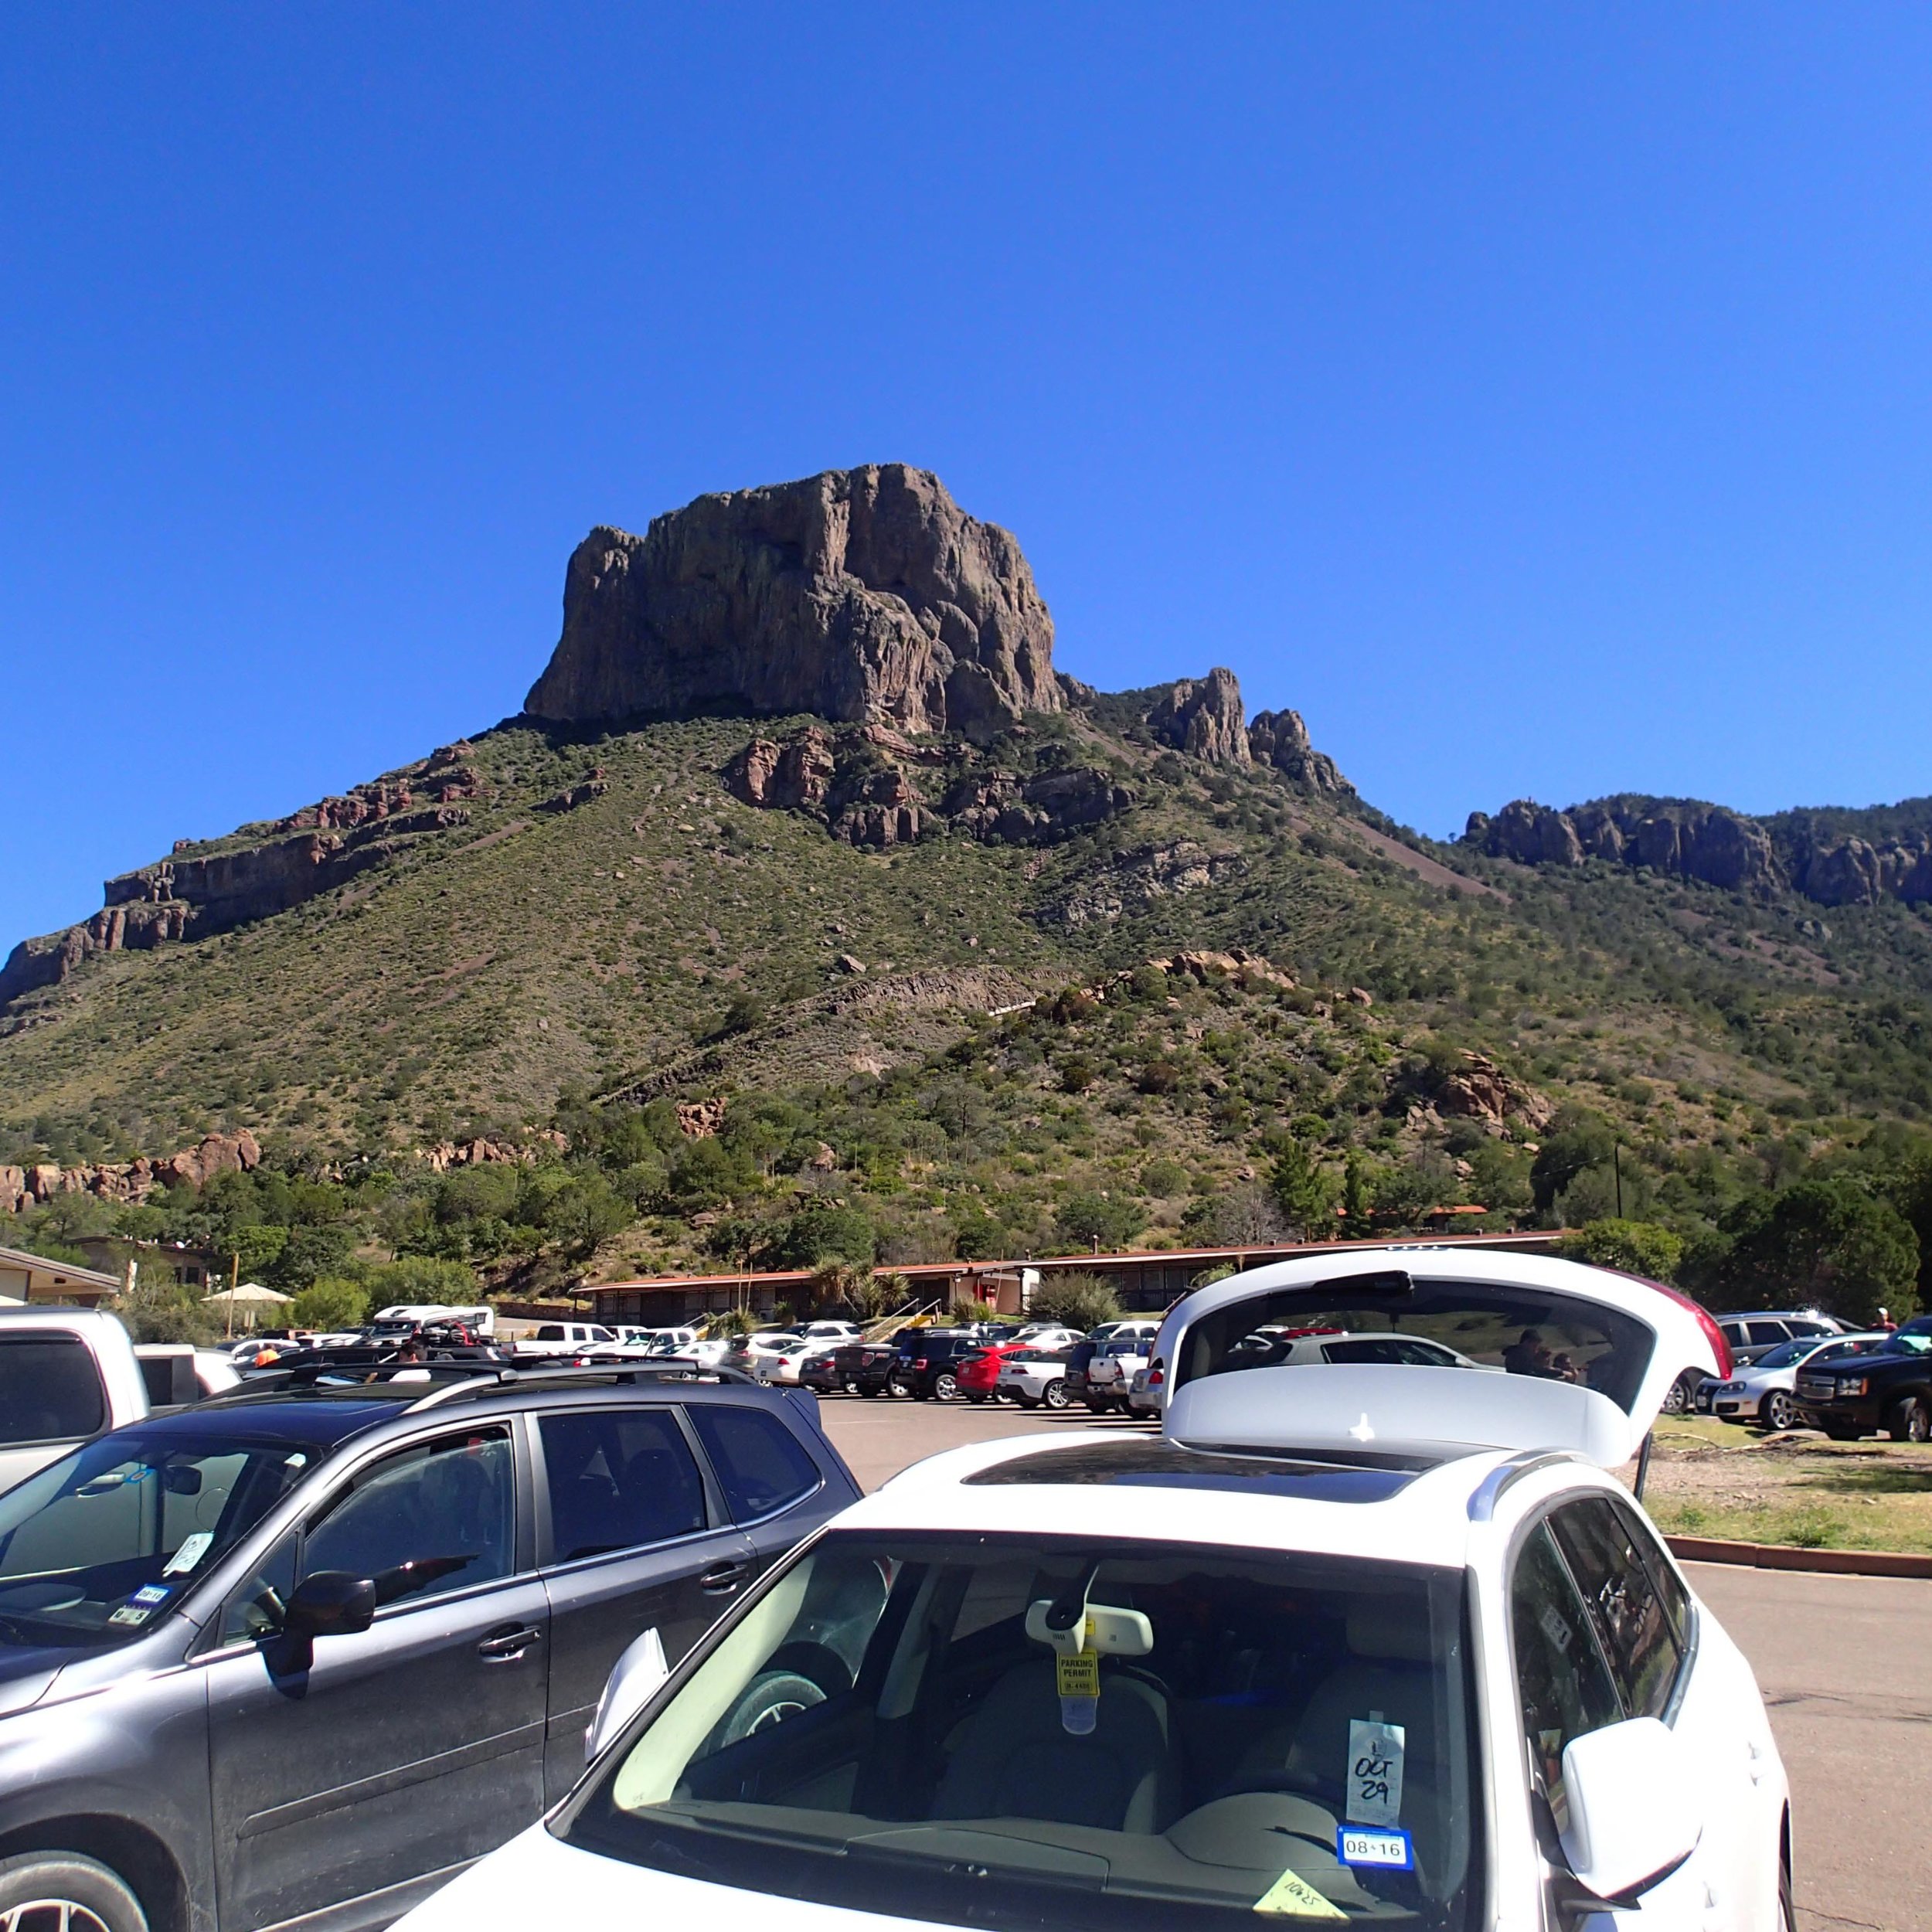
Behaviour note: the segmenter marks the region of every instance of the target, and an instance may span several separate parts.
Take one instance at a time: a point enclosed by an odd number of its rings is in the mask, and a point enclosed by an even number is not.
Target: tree
[[[1374,1169],[1366,1158],[1358,1151],[1352,1151],[1346,1159],[1342,1185],[1341,1230],[1345,1239],[1366,1240],[1372,1235],[1374,1223]]]
[[[1729,1210],[1719,1226],[1723,1243],[1702,1261],[1699,1284],[1720,1307],[1788,1307],[1814,1304],[1850,1321],[1869,1324],[1883,1305],[1900,1319],[1917,1310],[1920,1255],[1917,1236],[1889,1202],[1876,1199],[1852,1179],[1840,1177],[1801,1181],[1775,1194],[1748,1196]]]
[[[1080,1192],[1070,1196],[1061,1205],[1056,1216],[1056,1233],[1070,1249],[1096,1247],[1111,1251],[1119,1249],[1140,1232],[1145,1222],[1143,1210],[1129,1198]]]
[[[337,1331],[357,1328],[367,1320],[371,1304],[369,1290],[361,1284],[345,1277],[324,1277],[297,1294],[288,1311],[292,1327],[319,1331]]]
[[[1274,1198],[1287,1223],[1299,1239],[1308,1240],[1331,1233],[1334,1222],[1334,1186],[1330,1177],[1315,1163],[1301,1143],[1290,1138],[1283,1142],[1277,1153],[1270,1179]]]
[[[1566,1257],[1663,1282],[1672,1282],[1683,1260],[1685,1244],[1682,1237],[1658,1224],[1611,1217],[1591,1222],[1566,1238],[1560,1250]]]
[[[1084,1332],[1102,1323],[1120,1319],[1122,1311],[1114,1285],[1105,1277],[1087,1272],[1071,1271],[1046,1278],[1032,1295],[1027,1311],[1031,1318],[1061,1324]]]
[[[290,1230],[271,1266],[266,1270],[270,1284],[286,1291],[298,1292],[325,1276],[339,1277],[345,1272],[355,1246],[355,1233],[348,1226],[340,1224],[325,1226],[300,1226]]]
[[[1577,1108],[1566,1107],[1559,1111],[1551,1130],[1543,1140],[1532,1168],[1531,1182],[1534,1204],[1540,1213],[1550,1212],[1556,1199],[1587,1170],[1611,1163],[1616,1144],[1614,1131],[1602,1117]]]
[[[361,1275],[372,1308],[402,1304],[466,1306],[475,1304],[479,1296],[476,1277],[467,1267],[452,1260],[410,1255],[363,1270]]]
[[[209,1344],[219,1339],[223,1333],[223,1320],[199,1299],[196,1291],[172,1281],[138,1284],[132,1294],[121,1298],[113,1311],[136,1343],[157,1342]]]
[[[872,1220],[861,1210],[834,1202],[814,1201],[780,1224],[764,1257],[767,1266],[783,1269],[817,1269],[828,1261],[842,1261],[869,1268],[876,1257],[876,1235]]]

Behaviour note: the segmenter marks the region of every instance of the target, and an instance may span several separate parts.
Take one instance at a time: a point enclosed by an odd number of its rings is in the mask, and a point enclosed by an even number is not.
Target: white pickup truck
[[[126,1331],[114,1316],[100,1311],[27,1305],[0,1308],[0,1493],[11,1488],[82,1441],[146,1416],[150,1406],[143,1371]]]

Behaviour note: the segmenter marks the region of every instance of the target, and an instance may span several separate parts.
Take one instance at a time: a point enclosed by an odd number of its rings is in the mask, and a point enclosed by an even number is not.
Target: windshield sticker
[[[1346,1819],[1348,1823],[1393,1827],[1399,1823],[1402,1801],[1405,1728],[1384,1722],[1379,1712],[1372,1712],[1368,1719],[1351,1719],[1349,1734],[1349,1774],[1347,1793]]]
[[[1083,1648],[1078,1651],[1056,1655],[1056,1674],[1063,1728],[1071,1735],[1088,1735],[1096,1729],[1099,1692],[1099,1652]]]
[[[127,1602],[112,1613],[107,1621],[115,1625],[139,1625],[149,1620],[173,1594],[170,1587],[158,1583],[145,1586],[135,1591]]]
[[[1413,1870],[1415,1863],[1412,1839],[1406,1830],[1343,1826],[1337,1828],[1338,1857],[1345,1865],[1388,1869]]]
[[[1328,1920],[1345,1920],[1349,1916],[1293,1869],[1284,1872],[1252,1908],[1258,1913],[1290,1915]]]
[[[108,1621],[112,1625],[139,1625],[145,1623],[153,1613],[149,1608],[131,1604],[117,1609],[109,1616]]]
[[[1573,1639],[1573,1632],[1570,1626],[1553,1605],[1546,1605],[1539,1615],[1538,1623],[1546,1635],[1558,1650],[1567,1654]]]
[[[199,1531],[186,1537],[163,1569],[163,1577],[187,1573],[193,1570],[211,1546],[213,1539],[213,1532]]]
[[[288,1455],[284,1460],[284,1466],[294,1469],[299,1469],[305,1466],[308,1458],[304,1452],[297,1451]]]

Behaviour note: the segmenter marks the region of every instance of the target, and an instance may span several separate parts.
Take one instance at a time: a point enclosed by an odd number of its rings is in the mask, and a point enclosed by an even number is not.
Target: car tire
[[[92,1859],[70,1852],[31,1853],[0,1861],[0,1922],[20,1924],[23,1932],[37,1932],[43,1915],[23,1910],[37,1906],[46,1907],[46,1921],[77,1932],[148,1932],[149,1922],[135,1894],[114,1871]]]
[[[1932,1409],[1922,1397],[1909,1396],[1900,1399],[1887,1413],[1886,1432],[1893,1441],[1923,1444],[1932,1438]]]
[[[942,1372],[934,1377],[933,1389],[934,1396],[942,1403],[956,1400],[960,1393],[956,1378],[951,1372]]]
[[[908,1385],[896,1374],[889,1377],[885,1386],[885,1393],[893,1396],[903,1397],[909,1393]]]
[[[1065,1410],[1070,1406],[1070,1398],[1062,1381],[1056,1379],[1047,1383],[1043,1393],[1043,1400],[1048,1408],[1056,1411]]]
[[[1682,1415],[1690,1412],[1694,1403],[1694,1392],[1687,1378],[1680,1376],[1667,1393],[1661,1406],[1662,1413],[1673,1416]]]
[[[1019,1406],[1027,1410],[1037,1409],[1040,1405],[1039,1399],[1015,1393],[1013,1399]]]
[[[1800,1412],[1792,1398],[1781,1389],[1774,1389],[1769,1393],[1760,1406],[1760,1413],[1766,1425],[1774,1431],[1787,1430],[1800,1426]]]
[[[719,1736],[722,1746],[733,1743],[801,1711],[825,1702],[826,1693],[820,1685],[796,1671],[781,1668],[764,1672],[754,1679],[725,1718]]]

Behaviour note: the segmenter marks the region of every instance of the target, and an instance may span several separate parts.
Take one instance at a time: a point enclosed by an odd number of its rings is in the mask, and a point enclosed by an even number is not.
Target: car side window
[[[84,1437],[97,1433],[106,1422],[107,1411],[100,1377],[90,1349],[78,1338],[45,1335],[0,1340],[0,1445]]]
[[[366,1468],[305,1532],[301,1577],[325,1570],[343,1571],[375,1581],[379,1605],[509,1576],[514,1563],[514,1485],[512,1452],[506,1427],[473,1429],[398,1451]]]
[[[1562,1753],[1572,1739],[1621,1720],[1624,1713],[1590,1612],[1583,1601],[1545,1522],[1533,1529],[1519,1553],[1511,1583],[1511,1615],[1519,1690],[1532,1784],[1549,1800],[1560,1831],[1567,1821],[1561,1774]]]
[[[552,1560],[561,1563],[658,1543],[706,1528],[702,1481],[695,1457],[675,1416],[664,1410],[559,1410],[539,1418],[551,1520]]]
[[[1567,1505],[1553,1513],[1550,1526],[1590,1609],[1628,1715],[1659,1716],[1668,1706],[1681,1658],[1678,1631],[1680,1626],[1658,1588],[1657,1579],[1634,1546],[1628,1528],[1607,1498],[1598,1498]]]
[[[768,1515],[813,1492],[822,1481],[816,1464],[777,1417],[738,1405],[696,1404],[689,1412],[719,1478],[734,1516],[740,1522]]]
[[[1774,1345],[1789,1338],[1790,1331],[1784,1323],[1770,1321],[1758,1321],[1746,1325],[1749,1339],[1747,1346]]]

